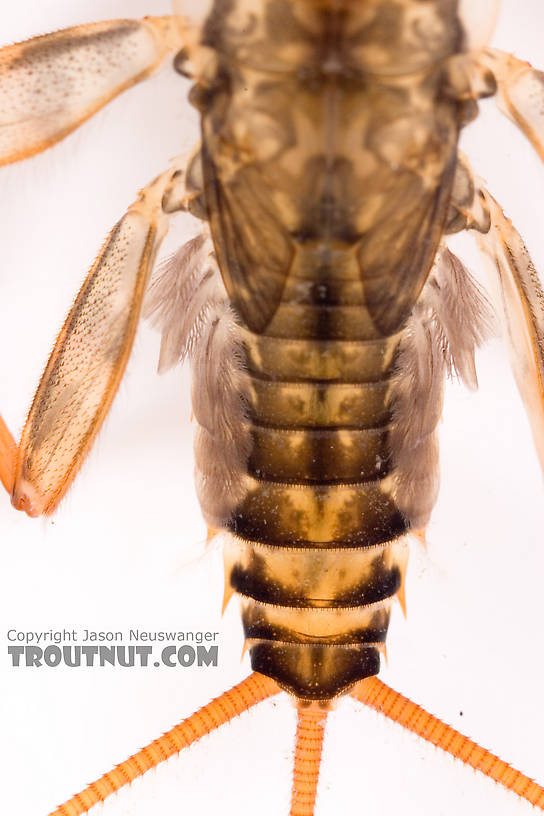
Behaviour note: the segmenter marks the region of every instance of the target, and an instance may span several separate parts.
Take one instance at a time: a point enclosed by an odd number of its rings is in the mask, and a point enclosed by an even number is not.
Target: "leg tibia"
[[[492,71],[497,81],[498,87],[497,101],[501,109],[522,131],[530,141],[544,162],[544,72],[536,69],[529,63],[518,59],[512,55],[493,49],[489,49],[484,56],[483,61]]]
[[[13,505],[33,516],[52,513],[65,493],[91,447],[115,396],[131,351],[149,275],[158,248],[167,228],[169,216],[163,211],[162,202],[173,181],[184,170],[185,160],[179,160],[173,167],[158,177],[140,192],[139,196],[112,230],[85,281],[58,337],[33,401],[18,449],[12,498]]]
[[[123,91],[148,77],[163,63],[165,56],[186,45],[186,35],[174,16],[139,20],[118,20],[82,25],[38,37],[0,49],[0,165],[18,161],[40,152],[63,138]]]

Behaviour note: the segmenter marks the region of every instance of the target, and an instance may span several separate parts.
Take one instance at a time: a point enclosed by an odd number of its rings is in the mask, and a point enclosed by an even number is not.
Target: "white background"
[[[143,324],[121,390],[98,441],[76,483],[52,520],[32,520],[12,510],[6,495],[0,504],[2,555],[1,618],[3,811],[13,816],[40,816],[248,673],[247,659],[240,663],[242,636],[234,603],[221,621],[222,570],[219,552],[202,555],[205,532],[192,487],[192,449],[187,370],[155,376],[159,337]],[[413,549],[407,583],[408,621],[395,606],[388,643],[389,663],[381,678],[544,783],[541,742],[543,733],[542,574],[544,570],[542,481],[529,430],[500,342],[494,340],[479,357],[480,393],[472,396],[455,383],[448,387],[442,434],[442,492],[428,532],[429,550]],[[188,84],[168,69],[162,75],[128,92],[52,151],[0,172],[0,277],[2,301],[0,328],[0,407],[10,427],[18,433],[59,325],[106,233],[144,185],[197,139],[196,117],[185,101]],[[348,699],[330,717],[317,813],[450,814],[531,814],[531,807]],[[109,804],[105,814],[214,813],[280,816],[288,811],[294,714],[285,694],[207,739]],[[220,666],[216,669],[13,669],[8,666],[6,632],[9,627],[41,631],[51,628],[220,630]],[[538,266],[544,270],[544,171],[527,142],[489,101],[462,143],[473,164],[523,234]],[[150,0],[21,0],[2,9],[2,41],[9,42],[79,22],[170,11],[167,3]],[[540,0],[507,0],[494,42],[537,64],[543,62],[544,8]],[[479,263],[467,239],[455,245],[476,271]],[[175,246],[192,227],[179,218],[169,246]]]

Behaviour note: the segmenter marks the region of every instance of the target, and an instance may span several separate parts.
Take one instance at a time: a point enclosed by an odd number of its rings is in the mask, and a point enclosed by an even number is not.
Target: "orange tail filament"
[[[243,681],[193,714],[159,738],[148,745],[70,799],[53,812],[50,816],[77,816],[86,812],[93,806],[160,763],[258,703],[280,692],[279,686],[272,680],[258,673],[253,673]]]
[[[291,807],[290,816],[313,816],[319,775],[327,711],[319,708],[300,707],[298,712]]]
[[[390,688],[375,677],[370,677],[357,684],[351,693],[351,696],[376,710],[395,722],[492,779],[505,788],[513,791],[540,809],[544,811],[544,788],[496,756],[463,735],[399,693]]]

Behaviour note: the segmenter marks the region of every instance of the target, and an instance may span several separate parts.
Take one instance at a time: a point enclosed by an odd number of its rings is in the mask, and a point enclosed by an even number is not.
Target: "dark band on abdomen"
[[[241,329],[248,374],[247,417],[252,445],[247,465],[246,494],[225,525],[231,532],[224,552],[228,588],[241,596],[243,624],[254,670],[267,673],[302,700],[333,697],[358,680],[377,672],[389,621],[391,598],[401,589],[407,557],[406,520],[395,504],[390,439],[392,415],[391,382],[401,331],[389,337],[375,337],[364,320],[358,326],[356,312],[344,302],[359,289],[351,280],[337,280],[327,291],[335,296],[331,305],[308,303],[319,290],[309,277],[305,288],[300,280],[287,284],[285,297],[298,293],[298,303],[282,303],[265,335]]]

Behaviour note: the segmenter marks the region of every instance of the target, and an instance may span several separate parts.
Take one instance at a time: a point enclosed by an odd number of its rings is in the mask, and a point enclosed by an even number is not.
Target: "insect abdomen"
[[[445,221],[456,158],[459,107],[442,93],[443,73],[440,64],[460,45],[455,2],[395,4],[397,43],[379,25],[390,3],[286,3],[268,0],[258,15],[244,3],[216,3],[202,40],[216,52],[193,99],[202,112],[204,194],[215,248],[225,286],[240,321],[247,376],[247,457],[244,463],[243,491],[222,523],[231,533],[226,555],[227,581],[242,597],[243,618],[254,669],[270,676],[301,699],[329,699],[366,676],[377,673],[388,624],[390,601],[401,585],[406,557],[401,539],[410,522],[397,500],[392,422],[396,357],[404,328],[430,270]],[[284,42],[279,58],[272,56],[270,45]]]
[[[391,496],[388,426],[390,419],[388,394],[399,335],[377,339],[361,339],[361,306],[352,302],[357,289],[361,290],[356,265],[349,262],[351,248],[335,249],[335,267],[327,265],[328,250],[299,248],[300,265],[290,274],[285,292],[298,292],[303,298],[283,301],[265,335],[243,332],[249,380],[249,419],[252,444],[247,466],[249,491],[228,522],[232,535],[227,556],[231,587],[242,596],[243,620],[255,670],[271,675],[300,698],[330,698],[355,681],[379,670],[379,649],[386,637],[390,600],[400,587],[405,559],[405,547],[395,541],[406,530],[406,522]],[[341,320],[345,310],[353,310],[353,320]],[[312,271],[307,254],[317,262]],[[298,319],[288,319],[295,309]]]

